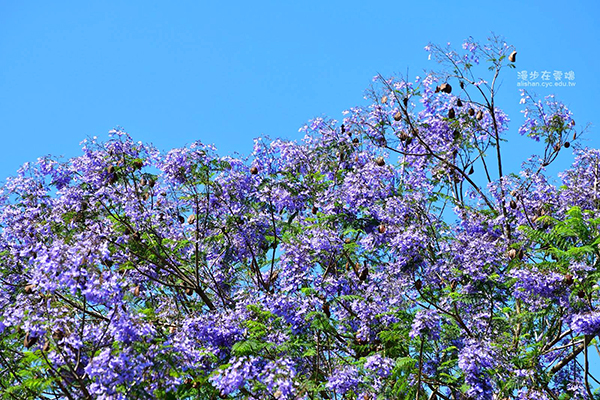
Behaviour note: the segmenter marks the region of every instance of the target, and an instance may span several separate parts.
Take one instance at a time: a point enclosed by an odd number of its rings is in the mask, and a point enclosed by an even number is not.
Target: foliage
[[[252,155],[246,159],[218,155],[213,147],[198,142],[163,153],[115,129],[107,142],[84,141],[82,155],[62,163],[50,156],[25,165],[0,190],[0,355],[2,398],[133,399],[462,399],[593,399],[588,354],[600,332],[598,301],[600,222],[597,186],[600,151],[575,147],[576,163],[562,175],[563,185],[556,188],[544,175],[545,168],[580,135],[568,109],[552,97],[537,102],[525,92],[526,122],[518,132],[540,142],[542,154],[527,161],[519,175],[504,173],[502,147],[507,138],[508,118],[495,104],[498,80],[502,70],[514,67],[514,49],[495,37],[483,45],[468,39],[461,53],[431,45],[425,47],[446,69],[414,80],[378,77],[370,91],[371,106],[348,109],[343,120],[315,119],[301,129],[306,133],[301,142],[256,138]],[[490,69],[478,65],[485,59]]]

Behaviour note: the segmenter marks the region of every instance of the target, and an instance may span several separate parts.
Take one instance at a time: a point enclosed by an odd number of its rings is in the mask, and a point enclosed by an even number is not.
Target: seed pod
[[[517,250],[513,248],[512,248],[508,250],[507,254],[510,259],[515,259],[517,256]]]
[[[406,98],[403,98],[403,103],[405,107],[408,105],[408,101],[409,101],[408,97],[404,97]]]
[[[516,60],[516,56],[517,52],[515,51],[513,51],[509,56],[508,58],[510,62],[514,63]]]
[[[312,214],[316,215],[318,211],[318,207],[317,206],[313,206],[311,212],[312,210]]]
[[[474,109],[470,108],[468,110],[468,115],[471,116],[475,115],[475,113]]]
[[[517,208],[517,203],[513,200],[510,201],[510,206],[513,210]]]
[[[134,167],[137,169],[141,169],[143,166],[143,161],[139,159],[136,159],[133,163]]]
[[[177,216],[179,223],[183,224],[185,222],[185,218],[181,215],[179,215]]]
[[[453,133],[453,137],[455,141],[460,139],[461,135],[459,130],[455,129]]]
[[[353,144],[359,144],[359,142],[360,142],[358,138],[354,138],[352,141]]]
[[[452,89],[451,85],[447,83],[444,83],[440,85],[440,91],[444,92],[445,93],[451,93]]]
[[[170,334],[174,334],[176,330],[177,329],[173,326],[170,326],[169,328],[169,332]]]
[[[483,113],[480,109],[479,111],[477,111],[476,115],[476,119],[479,120],[483,119]]]
[[[343,123],[341,126],[341,133],[344,134],[345,132],[345,126]]]
[[[146,192],[142,194],[142,198],[145,202],[146,201],[150,198],[150,194],[147,192]]]
[[[140,186],[142,186],[142,187],[146,185],[147,183],[146,178],[144,177],[142,177],[140,181]]]
[[[133,292],[134,296],[139,297],[140,293],[140,287],[141,286],[137,285],[133,288]]]
[[[570,146],[570,144],[567,140],[564,144],[565,149],[566,148],[569,148]]]
[[[25,286],[24,290],[25,294],[29,294],[28,295],[33,293],[36,285],[30,284],[26,286]]]
[[[345,238],[344,242],[347,244],[351,243],[351,239],[349,238]]]
[[[328,318],[330,318],[331,315],[330,310],[330,306],[328,302],[324,302],[322,307],[323,311]]]
[[[519,249],[517,253],[517,258],[518,256],[519,260],[522,260],[524,257],[524,251],[523,249]]]
[[[452,108],[450,108],[448,112],[448,118],[450,119],[454,119],[455,117],[455,110]]]
[[[459,81],[459,86],[460,84],[461,89],[464,89],[464,81],[460,80],[462,81]]]
[[[254,175],[258,174],[258,168],[254,166],[255,167],[251,167],[250,171],[252,175]]]
[[[386,226],[384,224],[380,224],[378,228],[379,233],[383,234],[384,233],[386,232]]]
[[[396,112],[398,113],[395,113],[393,117],[395,121],[400,121],[402,119],[402,115],[400,111]]]
[[[560,143],[556,143],[554,146],[554,151],[559,152],[557,151],[561,151],[560,150],[562,146],[561,147]]]
[[[50,343],[48,339],[45,339],[44,344],[42,348],[43,353],[48,351],[50,347]]]
[[[109,184],[113,184],[117,181],[117,177],[114,173],[113,175],[110,175],[109,180],[108,179]]]
[[[196,220],[196,216],[195,214],[191,214],[188,218],[187,221],[189,225],[190,223],[190,225],[194,224]]]
[[[368,271],[368,267],[365,267],[361,272],[359,276],[359,280],[363,282],[367,280],[369,269]]]
[[[151,178],[148,182],[149,185],[152,189],[155,186],[156,182],[156,180],[152,179]]]
[[[28,332],[25,337],[23,342],[25,347],[29,349],[30,348],[36,344],[39,338],[38,337],[30,336],[30,333]]]
[[[385,165],[385,161],[383,157],[382,158],[381,156],[376,158],[375,163],[379,166],[383,166]]]
[[[388,99],[388,97],[384,95],[381,99],[381,103],[383,104],[387,103]]]
[[[107,172],[110,174],[114,173],[115,168],[113,167],[115,166],[111,165],[107,168]]]
[[[462,107],[463,105],[463,104],[460,98],[458,98],[457,101],[456,105],[459,107]]]
[[[408,140],[409,136],[406,132],[402,131],[401,131],[399,135],[399,139],[402,141]]]
[[[416,290],[420,291],[422,287],[422,283],[421,279],[417,279],[417,280],[414,285]]]
[[[564,276],[564,281],[568,287],[574,283],[573,275],[569,274],[568,274]]]
[[[440,91],[440,86],[436,86],[435,93],[439,93]]]
[[[468,172],[468,175],[472,175],[474,172],[474,168],[471,164],[471,166]]]
[[[582,290],[580,290],[580,292],[579,290],[577,294],[578,296],[578,297],[582,299],[586,297],[586,293]]]
[[[191,288],[188,288],[185,290],[185,294],[188,296],[192,296],[194,292],[195,291]]]
[[[411,138],[413,137],[408,137],[405,142],[406,146],[410,145],[411,144],[413,139]]]

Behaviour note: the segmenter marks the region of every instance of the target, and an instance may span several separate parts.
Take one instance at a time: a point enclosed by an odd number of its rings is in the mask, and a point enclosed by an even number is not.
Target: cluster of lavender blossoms
[[[502,159],[509,120],[494,101],[501,72],[517,63],[515,50],[497,37],[481,44],[468,39],[459,52],[429,44],[427,51],[446,68],[413,80],[377,77],[368,93],[371,105],[348,109],[341,121],[319,117],[302,128],[302,140],[256,138],[251,156],[241,158],[219,155],[214,147],[197,142],[165,153],[133,139],[121,129],[111,131],[109,141],[85,140],[81,156],[63,162],[51,156],[26,164],[0,188],[0,397],[4,399],[54,398],[69,399],[416,399],[420,400],[595,399],[588,352],[600,334],[599,280],[600,204],[598,193],[600,151],[578,146],[579,130],[568,109],[552,97],[540,102],[524,92],[525,122],[518,132],[533,138],[540,151],[524,163],[522,172],[506,171]],[[575,164],[562,174],[560,187],[544,175],[545,168],[571,147],[575,150]]]

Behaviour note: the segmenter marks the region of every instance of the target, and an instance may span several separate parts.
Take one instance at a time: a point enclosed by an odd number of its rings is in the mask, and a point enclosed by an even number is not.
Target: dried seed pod
[[[142,198],[145,202],[146,201],[150,198],[150,194],[147,192],[146,192],[142,194]]]
[[[440,86],[436,86],[435,91],[435,93],[439,93],[440,91]]]
[[[517,208],[517,203],[513,200],[510,201],[510,206],[513,210]]]
[[[254,175],[258,174],[258,168],[254,166],[252,167],[251,167],[250,171],[252,175]]]
[[[402,115],[400,111],[399,111],[395,113],[393,117],[395,121],[400,121],[402,119]]]
[[[113,167],[115,166],[112,165],[108,166],[107,171],[110,174],[114,173],[115,168]]]
[[[177,329],[173,326],[170,326],[169,328],[169,332],[170,334],[174,334],[176,330]]]
[[[384,224],[380,224],[378,228],[379,233],[383,234],[384,233],[386,232],[386,226]]]
[[[513,248],[512,248],[508,250],[507,254],[510,259],[515,259],[517,256],[517,250]]]
[[[345,125],[343,124],[341,124],[341,133],[344,134],[345,132]]]
[[[190,225],[194,224],[196,220],[196,216],[195,214],[191,214],[188,218],[187,221],[189,225],[190,223]]]
[[[476,119],[479,120],[483,119],[483,112],[480,110],[478,110],[476,114]]]
[[[456,105],[459,107],[462,107],[463,105],[463,104],[460,98],[458,98],[457,101]]]
[[[418,279],[416,280],[414,285],[416,290],[420,291],[422,287],[422,283],[421,279]]]
[[[450,108],[448,112],[448,118],[450,119],[454,119],[456,115],[455,116],[455,112],[454,108]]]
[[[384,95],[381,99],[381,103],[384,104],[386,104],[388,100],[388,97]]]
[[[462,81],[459,81],[459,86],[460,84],[461,89],[464,89],[465,85],[464,86],[464,81],[460,80]]]
[[[35,285],[31,284],[27,285],[26,285],[24,289],[25,294],[29,294],[28,295],[33,293],[35,288]]]
[[[188,288],[185,290],[185,294],[188,296],[192,296],[194,292],[195,291],[191,288]]]
[[[351,243],[352,240],[349,238],[345,238],[344,242],[347,244]]]
[[[312,213],[312,214],[316,215],[318,211],[319,210],[317,206],[313,206],[311,211]]]
[[[30,336],[30,333],[28,332],[25,337],[23,342],[25,347],[29,349],[30,348],[36,344],[38,342],[39,338],[34,336]]]
[[[582,290],[580,290],[580,292],[579,290],[577,294],[578,296],[578,297],[582,299],[586,297],[586,293]]]
[[[570,144],[567,140],[564,144],[565,149],[566,148],[569,148],[570,146]]]
[[[379,166],[383,166],[385,165],[385,161],[383,157],[380,156],[375,159],[375,163]]]
[[[140,181],[140,186],[142,186],[142,187],[146,185],[147,183],[147,181],[145,177],[142,177]]]
[[[48,339],[45,339],[44,344],[42,348],[43,353],[48,351],[50,347],[50,343]]]
[[[561,147],[562,147],[560,143],[556,143],[554,146],[554,151],[558,152],[559,150],[560,152]]]
[[[185,222],[185,218],[181,215],[177,215],[177,220],[178,218],[179,223],[183,223],[182,224]]]
[[[108,179],[109,184],[113,184],[117,181],[117,177],[114,173],[113,175],[110,175],[109,180]]]
[[[569,274],[566,274],[564,278],[564,281],[568,287],[574,283],[573,275]]]
[[[510,62],[514,63],[516,60],[516,56],[517,52],[515,51],[513,51],[509,56],[508,58]]]
[[[451,85],[447,83],[442,83],[439,88],[440,90],[441,91],[445,93],[451,93],[452,89]]]
[[[359,276],[359,280],[363,282],[367,280],[369,269],[368,271],[368,267],[365,267],[361,272]]]
[[[406,132],[402,131],[401,131],[399,135],[399,139],[402,141],[408,140],[409,136]]]
[[[360,142],[358,138],[354,138],[352,141],[353,144],[359,144],[359,142]]]
[[[474,172],[474,168],[471,164],[471,166],[468,172],[468,175],[472,175]]]
[[[137,285],[133,288],[133,292],[134,296],[139,297],[140,293],[140,287],[141,286]]]
[[[475,112],[473,108],[469,108],[468,111],[468,115],[471,116],[475,115]]]
[[[406,98],[403,98],[403,103],[405,107],[407,106],[409,101],[408,97],[404,97]]]
[[[517,253],[517,258],[518,256],[519,260],[522,260],[523,259],[525,254],[523,249],[519,249]]]
[[[324,302],[322,307],[323,311],[328,318],[330,318],[331,315],[330,310],[330,306],[328,302]]]
[[[152,189],[155,186],[156,182],[156,180],[152,179],[151,178],[148,182],[149,185]]]
[[[143,166],[143,161],[139,159],[136,159],[133,163],[133,164],[136,170],[137,169],[141,169]]]
[[[412,137],[408,137],[405,142],[406,146],[410,145],[411,144],[413,139]]]

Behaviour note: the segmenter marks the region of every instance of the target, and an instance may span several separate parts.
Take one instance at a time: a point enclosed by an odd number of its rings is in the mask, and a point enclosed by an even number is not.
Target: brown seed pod
[[[195,291],[191,288],[188,288],[185,290],[185,294],[188,296],[192,296],[194,292]]]
[[[367,280],[369,269],[368,271],[368,267],[365,267],[361,272],[359,276],[359,280],[363,282]]]
[[[114,173],[115,168],[113,167],[115,166],[112,165],[108,166],[107,171],[110,174]]]
[[[142,177],[140,181],[140,186],[142,186],[142,187],[146,185],[147,183],[147,181],[145,177]]]
[[[380,224],[378,228],[379,233],[383,234],[384,233],[386,232],[386,226],[384,224]]]
[[[254,175],[258,174],[258,168],[254,166],[255,167],[251,167],[250,171],[252,175]]]
[[[508,250],[507,254],[510,259],[515,259],[517,256],[517,250],[513,248],[512,248]]]
[[[582,290],[580,290],[580,292],[579,290],[577,294],[578,296],[578,297],[582,299],[586,297],[586,293]]]
[[[182,224],[185,222],[185,218],[181,215],[179,215],[177,216],[179,223],[183,223]]]
[[[450,119],[454,119],[456,115],[455,116],[455,112],[454,108],[450,108],[448,112],[448,118]]]
[[[471,166],[468,172],[468,175],[472,175],[474,172],[474,168],[471,164]]]
[[[379,166],[383,166],[385,165],[385,161],[383,157],[380,156],[375,159],[375,163]]]
[[[140,287],[141,286],[137,285],[133,288],[133,292],[134,296],[139,297],[140,293]]]
[[[564,281],[568,287],[574,283],[574,280],[573,275],[569,274],[566,274],[564,278]]]
[[[442,83],[439,88],[440,90],[441,91],[445,93],[451,93],[452,89],[451,85],[447,83]]]
[[[170,326],[169,328],[169,332],[170,334],[174,334],[176,330],[177,329],[173,326]]]
[[[460,98],[458,98],[457,101],[456,105],[459,107],[462,107],[463,105],[463,104]]]
[[[344,134],[345,132],[345,126],[343,123],[341,126],[341,133]]]
[[[313,206],[311,212],[312,210],[312,214],[316,215],[318,211],[319,210],[317,206]]]
[[[508,60],[513,63],[516,62],[516,56],[517,52],[515,51],[514,51],[509,55]]]
[[[408,97],[404,97],[406,98],[403,98],[403,103],[405,107],[408,105],[408,101],[409,101]]]
[[[412,137],[408,137],[405,142],[406,146],[410,145],[411,144],[413,139]]]
[[[349,238],[345,238],[344,242],[347,244],[351,243],[352,240]]]
[[[113,184],[117,181],[117,177],[114,173],[113,175],[110,175],[109,180],[108,179],[109,184]]]
[[[436,86],[435,93],[439,93],[440,91],[440,86]]]
[[[468,111],[468,115],[471,116],[475,115],[475,112],[473,108],[469,108]]]
[[[37,343],[39,339],[38,337],[30,336],[30,333],[28,332],[25,337],[23,342],[25,347],[29,349]]]
[[[513,200],[510,201],[510,206],[513,210],[517,208],[517,203]]]
[[[464,86],[464,81],[460,80],[462,81],[459,81],[459,86],[460,84],[461,89],[464,89],[465,85]]]
[[[45,339],[44,344],[42,348],[43,353],[48,351],[50,347],[50,343],[48,339]]]
[[[388,100],[388,97],[384,95],[381,99],[381,103],[384,104],[386,104]]]
[[[400,111],[399,111],[395,113],[393,117],[395,121],[400,121],[402,119],[402,115]]]
[[[143,166],[143,161],[139,159],[136,159],[133,163],[134,167],[137,169],[141,169]]]
[[[33,293],[35,288],[35,285],[31,284],[27,285],[26,285],[24,289],[25,294],[29,294],[28,295]]]
[[[156,182],[156,180],[152,179],[151,178],[148,182],[149,185],[152,189],[155,186]]]
[[[188,218],[187,221],[189,225],[190,223],[190,225],[194,224],[196,220],[196,216],[195,214],[191,214]]]
[[[329,302],[325,302],[322,307],[323,311],[328,318],[330,318],[331,314],[330,311],[330,307]]]
[[[476,119],[479,120],[483,119],[483,113],[480,109],[479,111],[477,111],[476,115]]]
[[[557,151],[561,151],[560,150],[562,146],[561,147],[560,143],[556,143],[554,146],[554,151],[559,152]]]
[[[570,146],[570,141],[569,143],[568,141],[564,143],[564,147],[567,148],[571,147]]]
[[[519,260],[522,260],[523,259],[525,254],[523,249],[519,249],[517,253],[517,258],[518,256]]]
[[[359,142],[360,142],[358,138],[354,138],[352,141],[353,144],[359,144]]]
[[[414,284],[416,290],[420,291],[422,287],[422,283],[421,279],[417,279]]]

